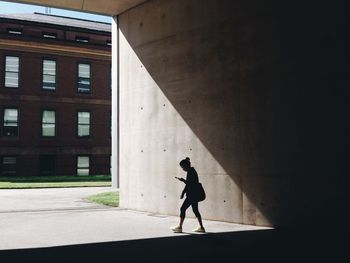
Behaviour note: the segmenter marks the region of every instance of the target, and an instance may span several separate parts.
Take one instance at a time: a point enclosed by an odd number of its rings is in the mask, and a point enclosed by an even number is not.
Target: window
[[[45,90],[49,90],[54,91],[56,88],[56,61],[54,60],[48,60],[44,59],[43,62],[42,81],[42,88]]]
[[[18,109],[5,108],[4,110],[3,123],[3,135],[9,137],[14,137],[18,136]]]
[[[84,43],[88,43],[89,42],[89,38],[87,37],[76,36],[76,42]]]
[[[1,175],[6,176],[11,176],[16,175],[16,165],[17,161],[15,156],[3,156],[1,159]]]
[[[5,87],[14,88],[18,88],[19,86],[19,57],[11,56],[6,56],[5,61]]]
[[[90,136],[90,112],[78,112],[78,136],[81,137],[85,137]]]
[[[56,123],[55,119],[56,112],[53,110],[44,110],[42,114],[42,136],[47,137],[53,137],[56,135],[56,131],[55,127]]]
[[[7,31],[7,33],[12,34],[19,35],[23,34],[22,33],[21,29],[16,29],[8,28]]]
[[[57,34],[55,33],[43,32],[42,36],[44,37],[42,38],[56,39],[57,38]]]
[[[55,156],[53,155],[41,155],[39,159],[40,161],[40,175],[44,176],[49,175],[54,175],[55,173]]]
[[[86,64],[80,63],[78,65],[78,92],[81,93],[89,93],[91,92],[90,83],[91,83],[90,78],[91,80],[90,73],[90,64]]]
[[[85,175],[89,175],[90,157],[88,156],[78,156],[77,159],[77,175],[83,176]]]

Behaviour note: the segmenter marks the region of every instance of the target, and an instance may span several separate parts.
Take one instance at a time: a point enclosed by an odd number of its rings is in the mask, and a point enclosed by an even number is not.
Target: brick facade
[[[42,163],[49,157],[54,159],[54,175],[71,175],[77,173],[77,156],[90,156],[89,174],[110,174],[111,136],[111,93],[110,72],[111,68],[110,51],[110,32],[106,31],[91,30],[82,28],[31,22],[0,17],[0,152],[0,174],[4,175],[7,169],[4,157],[16,157],[16,175],[27,176],[39,175],[42,171],[41,167],[49,164]],[[15,56],[19,58],[19,88],[11,88],[5,87],[5,56]],[[43,69],[43,59],[48,59],[56,61],[56,88],[54,91],[42,89]],[[4,110],[14,108],[18,109],[18,135],[9,137],[4,134]],[[56,112],[55,125],[56,133],[54,137],[42,137],[42,114],[43,110],[52,110]],[[90,65],[90,93],[78,93],[78,63],[86,63]],[[86,137],[78,137],[78,111],[90,112],[90,135]],[[43,32],[50,32],[56,35],[57,39],[46,39],[42,37]],[[89,43],[79,43],[75,40],[77,35],[89,39]],[[21,35],[15,35],[8,32],[9,28],[21,29]],[[69,53],[64,51],[69,49]]]

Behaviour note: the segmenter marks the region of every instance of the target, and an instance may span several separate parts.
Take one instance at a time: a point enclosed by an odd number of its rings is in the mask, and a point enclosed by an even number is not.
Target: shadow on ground
[[[10,250],[0,251],[0,262],[6,262],[87,262],[165,262],[221,262],[225,261],[238,262],[340,262],[345,253],[345,243],[341,242],[344,233],[291,231],[281,230],[260,230],[256,231],[250,231],[219,233],[212,233],[200,235],[190,235],[174,237],[148,239],[90,244],[45,248]]]

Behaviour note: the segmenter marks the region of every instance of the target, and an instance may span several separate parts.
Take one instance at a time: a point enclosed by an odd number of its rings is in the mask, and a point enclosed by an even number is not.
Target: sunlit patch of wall
[[[208,199],[200,205],[205,218],[257,225],[274,225],[282,222],[293,185],[290,181],[298,171],[298,136],[293,108],[298,90],[288,82],[288,74],[292,75],[294,59],[286,63],[281,58],[284,54],[278,20],[279,15],[271,4],[254,1],[254,5],[239,1],[207,1],[203,4],[197,0],[184,1],[153,0],[119,15],[120,59],[120,172],[121,205],[133,209],[172,214],[178,214],[181,186],[172,178],[182,173],[178,165],[179,160],[187,156],[191,157],[208,192]]]
[[[184,184],[176,180],[175,176],[185,177],[186,175],[178,165],[179,161],[187,156],[191,158],[192,163],[200,175],[200,179],[207,191],[207,200],[200,205],[204,217],[210,219],[242,222],[242,194],[237,182],[233,180],[191,129],[172,103],[164,94],[126,39],[122,31],[120,31],[120,126],[120,172],[121,206],[144,211],[169,214],[178,214],[180,203],[179,197],[183,188]],[[196,111],[196,99],[179,90],[179,95],[178,99],[182,101],[189,115]],[[237,176],[239,171],[237,165]]]

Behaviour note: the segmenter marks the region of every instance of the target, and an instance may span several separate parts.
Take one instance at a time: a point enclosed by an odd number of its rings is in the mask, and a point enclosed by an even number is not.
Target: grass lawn
[[[115,191],[113,192],[107,192],[94,195],[87,197],[87,200],[97,203],[109,206],[118,207],[119,205],[119,192]]]
[[[86,187],[107,186],[111,186],[111,175],[91,175],[89,176],[45,176],[23,177],[0,177],[0,189],[12,189],[35,188],[40,188],[77,187]]]

